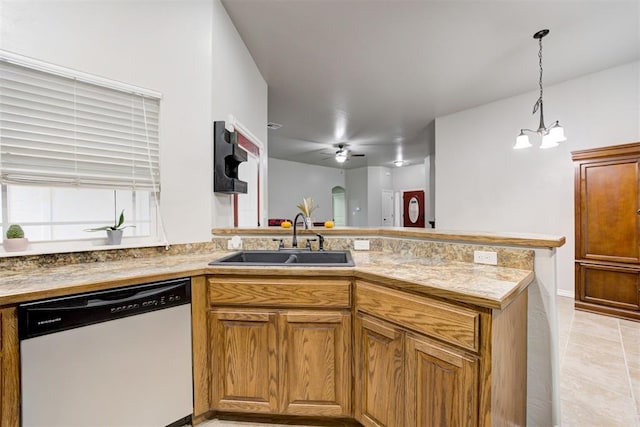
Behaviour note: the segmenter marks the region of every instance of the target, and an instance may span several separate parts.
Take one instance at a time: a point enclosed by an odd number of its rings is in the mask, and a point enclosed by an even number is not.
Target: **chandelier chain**
[[[539,41],[539,52],[538,57],[539,55],[539,66],[540,72],[539,77],[540,97],[540,102],[542,101],[543,95],[543,76],[542,55],[542,38],[541,38],[537,41]]]

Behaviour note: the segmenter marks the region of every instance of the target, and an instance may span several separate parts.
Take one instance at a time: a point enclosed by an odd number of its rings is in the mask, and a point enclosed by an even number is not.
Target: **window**
[[[102,237],[85,233],[85,229],[112,224],[116,215],[125,209],[126,223],[136,227],[126,229],[125,236],[156,236],[157,200],[160,192],[159,151],[159,114],[160,94],[143,89],[0,51],[0,212],[3,233],[9,223],[20,223],[31,241],[49,241],[82,239]]]

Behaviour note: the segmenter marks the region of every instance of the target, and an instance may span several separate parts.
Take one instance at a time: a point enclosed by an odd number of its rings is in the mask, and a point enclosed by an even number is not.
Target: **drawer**
[[[356,281],[356,289],[355,304],[358,311],[367,313],[416,331],[473,351],[479,351],[479,328],[480,314],[473,310],[411,294],[360,281]]]
[[[579,300],[589,303],[627,310],[637,311],[640,310],[640,270],[637,269],[600,264],[576,263],[576,279],[578,286],[577,296]]]
[[[237,305],[248,306],[291,307],[319,307],[350,308],[350,289],[351,281],[347,279],[279,278],[245,278],[209,277],[209,293],[211,305],[220,305],[233,306]]]

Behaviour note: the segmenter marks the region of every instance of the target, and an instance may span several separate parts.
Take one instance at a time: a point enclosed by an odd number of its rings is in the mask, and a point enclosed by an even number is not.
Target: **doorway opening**
[[[340,186],[332,187],[332,209],[334,225],[337,226],[346,226],[346,192],[344,188]]]

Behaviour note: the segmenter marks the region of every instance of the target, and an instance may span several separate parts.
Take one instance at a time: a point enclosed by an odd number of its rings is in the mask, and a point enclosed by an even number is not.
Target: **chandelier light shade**
[[[520,133],[517,137],[513,149],[522,149],[532,147],[528,134],[536,134],[542,137],[540,148],[543,149],[557,147],[559,142],[567,141],[564,133],[564,129],[560,126],[559,121],[555,121],[551,127],[547,128],[544,122],[543,105],[543,82],[542,78],[543,74],[542,59],[542,39],[550,32],[547,28],[534,33],[533,38],[538,40],[539,44],[539,83],[540,95],[533,108],[533,114],[539,111],[539,126],[537,130],[525,129],[521,129]]]

